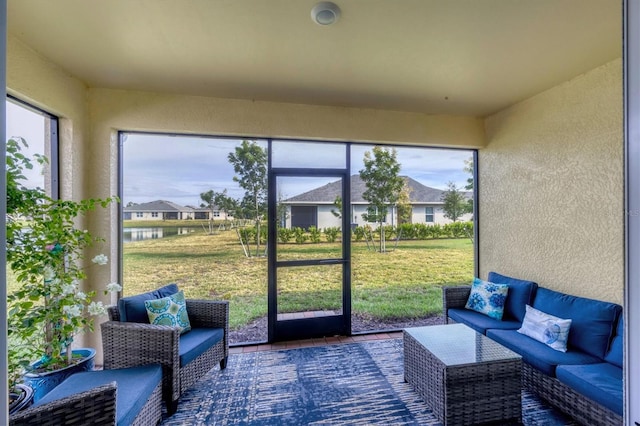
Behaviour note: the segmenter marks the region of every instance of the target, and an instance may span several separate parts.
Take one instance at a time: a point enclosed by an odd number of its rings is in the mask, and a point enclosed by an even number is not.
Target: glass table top
[[[491,339],[477,332],[464,324],[449,324],[410,328],[405,328],[404,332],[409,334],[442,362],[448,366],[516,359],[520,360],[521,356]]]

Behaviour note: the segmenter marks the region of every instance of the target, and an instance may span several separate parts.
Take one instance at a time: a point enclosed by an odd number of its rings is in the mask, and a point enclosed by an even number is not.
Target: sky
[[[25,139],[29,146],[22,149],[22,153],[32,159],[34,153],[44,153],[45,126],[44,117],[25,108],[8,101],[6,103],[6,128],[5,141],[13,137],[19,136]],[[24,183],[28,188],[44,187],[44,178],[42,168],[33,160],[34,168],[30,170],[25,169],[23,173],[27,179]]]
[[[226,189],[229,196],[240,200],[245,192],[233,180],[234,172],[227,156],[241,143],[242,139],[141,134],[127,134],[123,143],[123,204],[140,203],[163,199],[183,205],[197,206],[201,204],[200,194],[212,190],[219,193]],[[406,175],[430,187],[446,189],[448,181],[454,182],[458,188],[465,188],[469,174],[464,171],[464,160],[472,158],[472,151],[466,150],[396,147],[402,175]],[[274,145],[273,166],[288,165],[298,167],[344,167],[344,151],[343,144],[307,143],[281,141]],[[283,198],[288,198],[334,180],[336,178],[318,178],[314,179],[286,179],[287,185],[279,189]],[[373,145],[357,145],[353,144],[351,174],[357,174],[363,167],[364,152],[372,149]],[[265,148],[267,144],[266,140],[252,139]]]

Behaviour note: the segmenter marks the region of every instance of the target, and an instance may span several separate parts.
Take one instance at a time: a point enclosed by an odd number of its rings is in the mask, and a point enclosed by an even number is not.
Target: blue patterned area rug
[[[182,396],[177,413],[163,420],[162,425],[398,425],[436,426],[440,424],[431,411],[403,377],[403,344],[401,339],[387,340],[231,355],[226,369],[221,372],[217,367]],[[523,425],[575,425],[569,419],[545,404],[531,394],[523,392]]]

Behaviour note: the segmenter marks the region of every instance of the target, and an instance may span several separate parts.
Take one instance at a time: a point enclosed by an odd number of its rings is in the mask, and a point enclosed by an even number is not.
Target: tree
[[[267,154],[266,150],[253,141],[243,140],[242,144],[234,149],[236,150],[228,155],[228,160],[233,166],[236,174],[233,178],[245,192],[241,205],[245,213],[254,219],[257,233],[256,244],[256,256],[260,251],[260,225],[266,211],[267,189]]]
[[[333,204],[335,208],[336,209],[331,209],[331,212],[334,217],[338,218],[342,218],[342,199],[340,196],[336,196],[336,197]]]
[[[460,191],[453,182],[448,182],[448,189],[443,193],[441,198],[444,203],[443,209],[445,217],[455,222],[464,214],[467,213],[467,200],[463,192]]]
[[[473,193],[474,189],[474,161],[472,157],[465,160],[465,164],[464,171],[470,174],[470,176],[467,180],[467,184],[465,186],[465,190],[469,191]],[[474,213],[474,203],[473,196],[467,199],[467,204],[466,213]]]
[[[227,221],[227,214],[231,212],[234,209],[235,201],[227,195],[227,189],[225,189],[221,192],[217,192],[210,190],[200,194],[200,198],[205,203],[201,203],[200,207],[207,208],[209,209],[209,235],[213,234],[214,216],[215,211],[223,212],[225,216],[223,220]]]
[[[371,151],[365,152],[363,161],[365,167],[359,171],[361,179],[365,182],[366,189],[363,194],[363,198],[368,202],[367,213],[362,215],[365,221],[378,223],[380,231],[380,251],[385,252],[385,241],[383,224],[388,212],[388,207],[397,204],[402,189],[405,183],[404,179],[399,174],[401,167],[397,160],[397,151],[394,149],[388,149],[377,146]]]
[[[397,203],[398,224],[411,223],[412,215],[412,206],[410,202],[410,194],[411,190],[408,184],[408,180],[405,179],[404,184],[399,196]]]

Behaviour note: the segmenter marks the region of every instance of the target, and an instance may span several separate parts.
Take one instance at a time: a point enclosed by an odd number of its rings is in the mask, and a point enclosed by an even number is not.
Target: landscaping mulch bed
[[[352,329],[354,333],[377,331],[399,330],[403,328],[425,326],[429,325],[444,324],[444,320],[442,315],[438,315],[415,319],[386,320],[366,317],[356,314],[352,314]],[[237,330],[230,331],[230,344],[263,342],[267,340],[267,317],[263,317]]]

